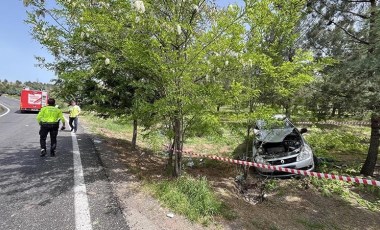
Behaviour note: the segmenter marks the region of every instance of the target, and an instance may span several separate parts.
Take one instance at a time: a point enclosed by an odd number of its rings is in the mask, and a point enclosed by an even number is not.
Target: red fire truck
[[[23,89],[21,92],[20,101],[20,110],[21,112],[30,111],[38,111],[43,107],[47,105],[48,96],[47,92],[38,90]]]

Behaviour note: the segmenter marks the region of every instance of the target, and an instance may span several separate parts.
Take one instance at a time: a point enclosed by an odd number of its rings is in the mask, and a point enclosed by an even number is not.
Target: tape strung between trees
[[[371,124],[370,122],[358,121],[337,122],[333,121],[313,122],[309,121],[292,121],[292,123],[297,124],[314,125],[314,124],[325,125],[336,125],[340,126],[347,125],[367,126],[371,126]],[[243,123],[245,122],[233,121],[224,121],[222,122],[229,123]]]
[[[215,156],[209,156],[201,154],[194,153],[189,151],[182,151],[183,154],[207,158],[215,160],[222,161],[235,164],[251,166],[259,168],[268,169],[285,172],[293,174],[301,175],[333,180],[337,180],[356,183],[361,184],[371,185],[380,187],[380,181],[362,178],[345,176],[338,175],[307,171],[280,167],[281,166],[275,166],[271,165],[252,162],[239,160]]]
[[[298,124],[311,124],[309,125],[317,124],[326,125],[324,124],[341,125],[354,125],[365,126],[369,126],[372,124],[369,122],[351,121],[343,122],[337,122],[331,121],[319,122],[301,121],[297,122],[293,122],[293,123]]]

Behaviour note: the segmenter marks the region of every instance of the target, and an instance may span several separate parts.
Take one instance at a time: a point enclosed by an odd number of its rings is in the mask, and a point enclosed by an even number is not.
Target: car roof
[[[286,117],[286,115],[282,114],[276,114],[272,116],[274,117],[273,118],[277,119],[278,120],[284,120]]]

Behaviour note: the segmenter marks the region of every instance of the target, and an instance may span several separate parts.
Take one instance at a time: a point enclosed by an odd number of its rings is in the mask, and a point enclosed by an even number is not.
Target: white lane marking
[[[1,106],[7,109],[7,112],[3,113],[5,114],[0,115],[0,117],[4,116],[10,112],[10,109],[4,105],[5,104],[0,103]]]
[[[92,230],[91,219],[90,215],[88,199],[86,191],[86,186],[84,180],[83,170],[81,162],[80,153],[77,139],[75,133],[71,133],[73,146],[74,171],[74,196],[75,218],[75,222],[76,230]]]

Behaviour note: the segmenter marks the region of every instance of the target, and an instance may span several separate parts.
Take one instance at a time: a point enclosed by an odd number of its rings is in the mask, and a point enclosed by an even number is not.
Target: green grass
[[[92,113],[86,112],[80,116],[89,124],[91,130],[97,134],[104,135],[104,129],[111,133],[116,134],[115,136],[122,137],[122,138],[130,141],[132,140],[133,128],[132,121],[126,119],[118,118],[103,118],[99,117]],[[137,144],[142,147],[145,147],[150,149],[156,153],[162,152],[164,145],[168,143],[167,139],[158,131],[144,132],[140,126],[138,130]]]
[[[268,191],[272,192],[278,190],[279,184],[278,186],[278,181],[275,179],[270,179],[265,185],[265,189]]]
[[[322,129],[315,127],[309,128],[309,134],[305,137],[313,149],[314,153],[319,157],[332,159],[332,161],[321,162],[318,167],[318,171],[337,175],[356,176],[360,176],[360,170],[363,162],[364,162],[369,146],[369,138],[370,132],[369,128],[357,127],[337,127],[333,129]],[[330,196],[337,195],[343,199],[350,202],[354,201],[361,206],[373,211],[377,211],[380,210],[380,188],[374,186],[362,185],[334,180],[321,179],[310,177],[309,180],[324,196]],[[366,194],[376,198],[371,201],[363,198],[363,196],[358,194]],[[354,187],[356,191],[353,191]]]
[[[20,95],[12,95],[8,94],[4,95],[5,94],[1,95],[9,98],[18,99],[19,100],[20,99]]]
[[[209,224],[213,217],[213,216],[220,215],[224,216],[228,219],[234,218],[234,214],[216,198],[205,177],[197,178],[193,178],[189,176],[183,176],[173,180],[169,180],[152,183],[147,183],[148,188],[152,191],[155,196],[169,208],[176,212],[184,215],[193,221],[199,222],[205,225]]]
[[[95,114],[89,113],[85,113],[81,116],[90,124],[91,128],[95,130],[101,128],[106,128],[108,131],[120,133],[129,132],[131,133],[133,129],[131,122],[118,118],[109,118],[105,119],[94,115]]]
[[[310,177],[309,179],[312,184],[321,192],[321,194],[327,197],[330,197],[334,195],[337,195],[343,199],[351,203],[356,202],[359,206],[364,207],[372,211],[380,211],[380,188],[372,186],[367,185],[363,185],[351,184],[346,182],[334,180],[323,179],[319,179],[314,177]],[[374,198],[371,200],[365,199],[358,193],[352,190],[355,188],[362,193],[370,194]]]
[[[370,129],[366,127],[358,127],[346,126],[330,128],[325,128],[313,126],[309,130],[305,137],[317,156],[334,160],[322,162],[318,167],[318,171],[340,175],[359,176],[361,166],[365,159],[368,148]],[[235,214],[230,211],[214,198],[210,198],[213,193],[207,184],[206,179],[196,179],[186,176],[176,180],[159,182],[152,184],[151,188],[160,201],[177,212],[183,214],[193,221],[208,223],[214,215],[221,215],[227,218],[235,218]],[[236,155],[245,151],[244,137],[245,131],[243,127],[226,125],[222,127],[220,133],[215,135],[195,136],[186,140],[184,147],[188,148],[197,153],[221,155]],[[355,203],[370,210],[380,210],[380,188],[372,186],[353,184],[340,181],[319,179],[310,177],[306,179],[325,196],[338,196],[347,201]],[[101,135],[103,128],[123,138],[130,140],[132,136],[132,122],[121,119],[103,119],[87,113],[83,118],[88,122],[92,129],[97,130]],[[167,142],[166,138],[158,131],[147,133],[139,128],[138,145],[142,147],[147,147],[156,152],[162,152],[163,147]],[[222,167],[224,163],[206,159],[201,162],[193,159],[196,167],[215,168]],[[269,191],[279,191],[278,195],[284,194],[288,190],[275,180],[271,180],[265,188]],[[186,165],[186,158],[184,158],[184,165]]]
[[[275,223],[267,221],[268,220],[258,220],[254,218],[252,218],[249,222],[250,225],[245,226],[245,229],[265,229],[276,230],[281,229],[276,226]]]
[[[331,130],[326,129],[322,129],[315,127],[309,128],[309,134],[305,136],[311,147],[312,147],[315,154],[320,157],[328,157],[332,158],[337,159],[345,155],[349,155],[357,158],[361,158],[365,155],[367,150],[368,150],[369,136],[364,134],[362,128],[357,127],[348,129],[341,127]]]
[[[305,229],[325,229],[325,226],[323,224],[316,222],[318,221],[312,220],[299,219],[296,221],[304,225],[305,227]]]

